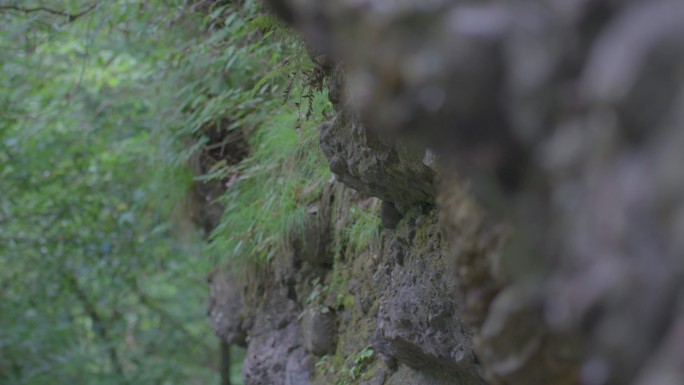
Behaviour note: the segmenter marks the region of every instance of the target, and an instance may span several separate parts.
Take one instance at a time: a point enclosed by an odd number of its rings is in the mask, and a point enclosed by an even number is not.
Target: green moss
[[[366,368],[365,370],[359,378],[359,381],[369,380],[376,376],[378,374],[378,370],[380,370],[385,364],[380,360],[373,360]]]
[[[335,262],[331,279],[327,292],[329,301],[334,309],[339,309],[344,304],[348,291],[349,271],[339,260]],[[353,303],[353,297],[352,299],[352,305]]]
[[[349,309],[352,308],[355,303],[356,300],[354,296],[350,294],[346,294],[346,295],[342,297],[342,304],[344,307]]]

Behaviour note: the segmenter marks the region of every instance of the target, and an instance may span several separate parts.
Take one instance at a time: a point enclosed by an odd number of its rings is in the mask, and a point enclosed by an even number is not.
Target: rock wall
[[[268,272],[247,282],[224,272],[212,276],[209,315],[215,332],[226,342],[248,347],[243,376],[246,384],[484,384],[473,349],[472,332],[464,319],[464,297],[460,294],[450,242],[443,234],[436,205],[435,163],[425,149],[409,148],[391,140],[383,140],[367,126],[333,93],[330,97],[338,111],[336,119],[321,126],[320,144],[336,177],[322,195],[303,239],[292,239],[292,253],[276,256]],[[355,205],[380,206],[381,236],[361,249],[341,244],[336,254],[331,240],[345,238],[333,232],[352,226],[350,212]],[[344,66],[330,68],[329,89],[344,90]],[[471,234],[467,239],[478,243],[479,234]],[[498,244],[481,246],[486,250],[498,248]],[[460,201],[473,202],[465,193]]]
[[[385,229],[377,240],[356,254],[345,252],[332,264],[320,264],[302,258],[297,252],[277,257],[270,272],[248,283],[224,273],[214,275],[211,281],[211,304],[209,314],[215,332],[226,341],[248,347],[242,376],[247,384],[485,384],[479,374],[472,343],[472,334],[462,317],[462,302],[459,296],[448,240],[442,236],[437,210],[429,203],[418,203],[403,213],[393,230]],[[321,223],[323,228],[337,227],[345,229],[353,202],[380,204],[335,181],[330,187],[331,213],[328,223]]]
[[[271,0],[275,8],[297,27],[317,52],[330,58],[330,96],[339,113],[335,121],[322,126],[321,145],[337,178],[321,205],[328,207],[323,234],[343,225],[351,203],[373,196],[382,199],[383,236],[368,248],[325,263],[309,263],[296,253],[280,257],[272,272],[245,296],[237,322],[224,322],[234,304],[227,280],[214,280],[213,323],[219,336],[244,336],[229,341],[249,346],[244,375],[247,384],[589,384],[684,384],[682,286],[684,215],[684,64],[684,4],[676,0],[622,1],[605,0],[489,2],[432,0],[386,1]]]

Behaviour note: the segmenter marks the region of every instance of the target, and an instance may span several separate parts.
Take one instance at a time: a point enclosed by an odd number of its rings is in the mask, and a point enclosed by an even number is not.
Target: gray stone
[[[286,366],[285,373],[285,385],[309,385],[311,380],[311,374],[313,371],[313,365],[311,357],[307,355],[303,348],[298,348],[290,353]]]
[[[259,385],[264,384],[281,385],[292,384],[287,382],[287,379],[310,378],[312,368],[306,364],[305,360],[301,356],[301,347],[302,343],[296,321],[299,309],[296,303],[288,298],[286,288],[281,289],[270,292],[254,311],[254,315],[249,325],[249,333],[247,353],[243,366],[242,375],[245,385]],[[309,373],[307,378],[303,372]]]
[[[321,148],[330,162],[330,167],[338,180],[367,196],[377,197],[392,203],[398,211],[402,212],[416,204],[434,202],[435,193],[434,182],[434,172],[422,162],[420,155],[399,144],[387,142],[361,124],[350,112],[341,110],[333,124],[322,125],[320,140]]]
[[[243,321],[244,311],[244,307],[240,291],[240,287],[230,273],[225,272],[216,272],[211,275],[209,281],[210,290],[208,311],[207,311],[212,329],[222,340],[229,344],[237,344],[245,347],[247,332]]]
[[[336,319],[334,314],[328,307],[316,307],[311,307],[306,309],[301,320],[301,328],[304,345],[306,351],[314,355],[320,356],[335,352]]]
[[[380,217],[382,226],[387,229],[395,229],[402,218],[402,214],[396,209],[393,203],[389,202],[383,201],[381,206]]]

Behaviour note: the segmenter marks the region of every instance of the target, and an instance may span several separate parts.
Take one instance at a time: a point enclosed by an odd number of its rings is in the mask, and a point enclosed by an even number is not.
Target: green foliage
[[[292,95],[293,88],[298,90],[299,100],[294,103],[298,109],[298,118],[296,124],[297,129],[301,126],[303,120],[310,120],[313,115],[316,96],[321,94],[325,77],[324,71],[310,60],[307,49],[292,29],[285,25],[273,15],[264,14],[255,16],[250,25],[254,28],[265,32],[267,37],[273,34],[280,36],[283,45],[287,47],[288,55],[272,70],[268,72],[259,79],[252,90],[252,97],[266,85],[274,80],[287,79],[282,95],[283,102],[287,103]],[[302,98],[306,104],[303,116],[302,114]]]
[[[215,263],[228,264],[237,269],[264,267],[273,256],[287,247],[289,238],[301,231],[308,219],[307,205],[319,198],[323,185],[332,177],[318,145],[318,127],[320,119],[302,119],[299,101],[283,105],[282,92],[304,95],[305,83],[292,80],[293,72],[312,70],[315,66],[310,61],[300,41],[272,16],[259,15],[255,10],[246,10],[238,17],[234,17],[233,8],[225,5],[222,12],[214,12],[215,22],[221,22],[222,28],[209,39],[208,44],[191,46],[179,60],[186,64],[175,83],[186,84],[177,94],[182,109],[176,136],[193,140],[196,144],[185,153],[184,159],[189,159],[210,141],[208,128],[217,127],[226,138],[234,131],[247,132],[248,157],[236,164],[218,158],[205,174],[197,177],[198,181],[220,181],[229,187],[220,201],[225,207],[223,218],[212,234],[206,251]],[[306,91],[308,103],[306,114],[308,118],[328,114],[331,107],[324,94]],[[220,32],[229,29],[230,33]]]
[[[318,370],[331,370],[336,374],[337,380],[334,385],[350,385],[357,382],[368,368],[375,358],[375,352],[372,346],[367,346],[354,354],[347,357],[342,363],[341,358],[338,362],[332,357],[327,355],[322,357],[315,365]]]
[[[113,2],[78,0],[9,0],[0,4],[0,145],[0,310],[0,384],[202,384],[218,382],[218,345],[205,318],[206,274],[220,262],[238,269],[264,267],[311,219],[307,208],[319,198],[332,176],[318,146],[318,126],[332,109],[322,90],[323,74],[291,31],[269,16],[261,15],[256,0],[210,3],[184,0],[122,0]],[[214,181],[227,188],[220,200],[226,209],[208,244],[189,223],[183,204],[194,185]],[[377,219],[374,213],[360,207],[350,210],[350,224],[336,231],[336,245],[350,253],[367,248],[377,237]],[[212,146],[226,147],[244,145],[247,156],[236,159],[222,152],[196,171],[188,166]],[[365,358],[351,366],[362,368]]]
[[[273,15],[267,14],[263,14],[259,15],[256,15],[252,20],[250,24],[253,29],[258,29],[263,31],[267,33],[274,32],[282,32],[286,31],[289,37],[293,37],[291,30],[281,22],[278,18]]]
[[[226,212],[221,223],[212,236],[211,250],[218,255],[228,253],[230,264],[238,268],[254,265],[262,268],[276,253],[283,252],[288,246],[288,240],[302,231],[308,219],[307,206],[319,198],[323,187],[331,177],[327,164],[317,144],[317,125],[309,121],[298,131],[292,129],[297,117],[288,107],[284,107],[252,136],[250,144],[254,154],[239,165],[240,175],[237,182],[222,199],[226,206]],[[321,109],[326,106],[321,95],[317,100]]]
[[[10,1],[11,8],[0,7],[0,147],[0,280],[3,299],[0,303],[0,384],[161,384],[217,382],[217,343],[208,329],[204,308],[208,265],[202,257],[198,234],[186,231],[178,207],[192,182],[178,153],[180,143],[170,134],[180,115],[176,87],[188,89],[189,79],[170,84],[186,75],[184,64],[178,60],[187,48],[198,44],[206,49],[215,33],[197,36],[203,22],[183,1],[139,1],[95,2],[89,1]],[[51,13],[43,8],[74,15],[89,9],[78,18]]]
[[[358,379],[372,361],[374,359],[375,353],[372,346],[368,346],[346,359],[344,368],[340,371],[341,378],[336,385],[347,385]]]
[[[288,78],[288,84],[283,92],[283,99],[286,103],[289,99],[294,82],[303,67],[308,70],[311,70],[315,67],[309,62],[302,63],[302,61],[297,59],[287,59],[276,68],[270,71],[258,80],[252,89],[251,94],[252,97],[267,84],[275,79],[282,78]]]
[[[357,254],[367,248],[374,243],[378,241],[380,229],[379,208],[378,204],[373,210],[364,209],[356,204],[349,209],[349,225],[342,229],[342,238],[341,242],[347,241],[347,253],[351,255]]]

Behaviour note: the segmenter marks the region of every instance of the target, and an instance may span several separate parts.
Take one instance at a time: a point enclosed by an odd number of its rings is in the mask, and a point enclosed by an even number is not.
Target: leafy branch
[[[199,338],[193,334],[190,330],[166,310],[165,310],[163,306],[157,303],[146,294],[140,287],[137,280],[129,279],[128,284],[139,301],[143,305],[156,314],[167,323],[183,334],[187,339],[193,341],[195,344],[203,347],[206,352],[211,352],[212,348]]]
[[[285,40],[293,44],[287,44],[295,51],[278,66],[267,73],[257,81],[251,92],[250,97],[254,97],[266,84],[283,75],[287,75],[287,83],[282,96],[283,102],[287,103],[296,84],[300,86],[299,101],[294,103],[298,110],[298,118],[295,126],[298,131],[302,124],[302,98],[306,104],[304,116],[307,121],[313,116],[313,104],[316,92],[321,93],[326,76],[325,71],[311,60],[303,43],[294,31],[274,16],[269,14],[256,16],[250,24],[251,28],[260,30],[267,35],[272,34],[281,34]]]
[[[76,296],[82,304],[86,313],[91,320],[93,330],[102,340],[106,348],[112,364],[115,373],[121,376],[124,374],[123,366],[118,352],[111,337],[108,332],[108,327],[104,323],[104,319],[97,310],[95,304],[87,294],[85,289],[80,285],[74,273],[68,272],[64,272],[64,278],[71,288]]]
[[[54,15],[59,16],[66,17],[68,23],[74,22],[76,20],[96,8],[99,3],[95,2],[81,11],[76,13],[67,12],[54,9],[42,6],[35,7],[31,8],[27,8],[14,5],[0,5],[0,11],[4,12],[7,11],[14,11],[23,13],[28,14],[38,12],[43,12]]]

